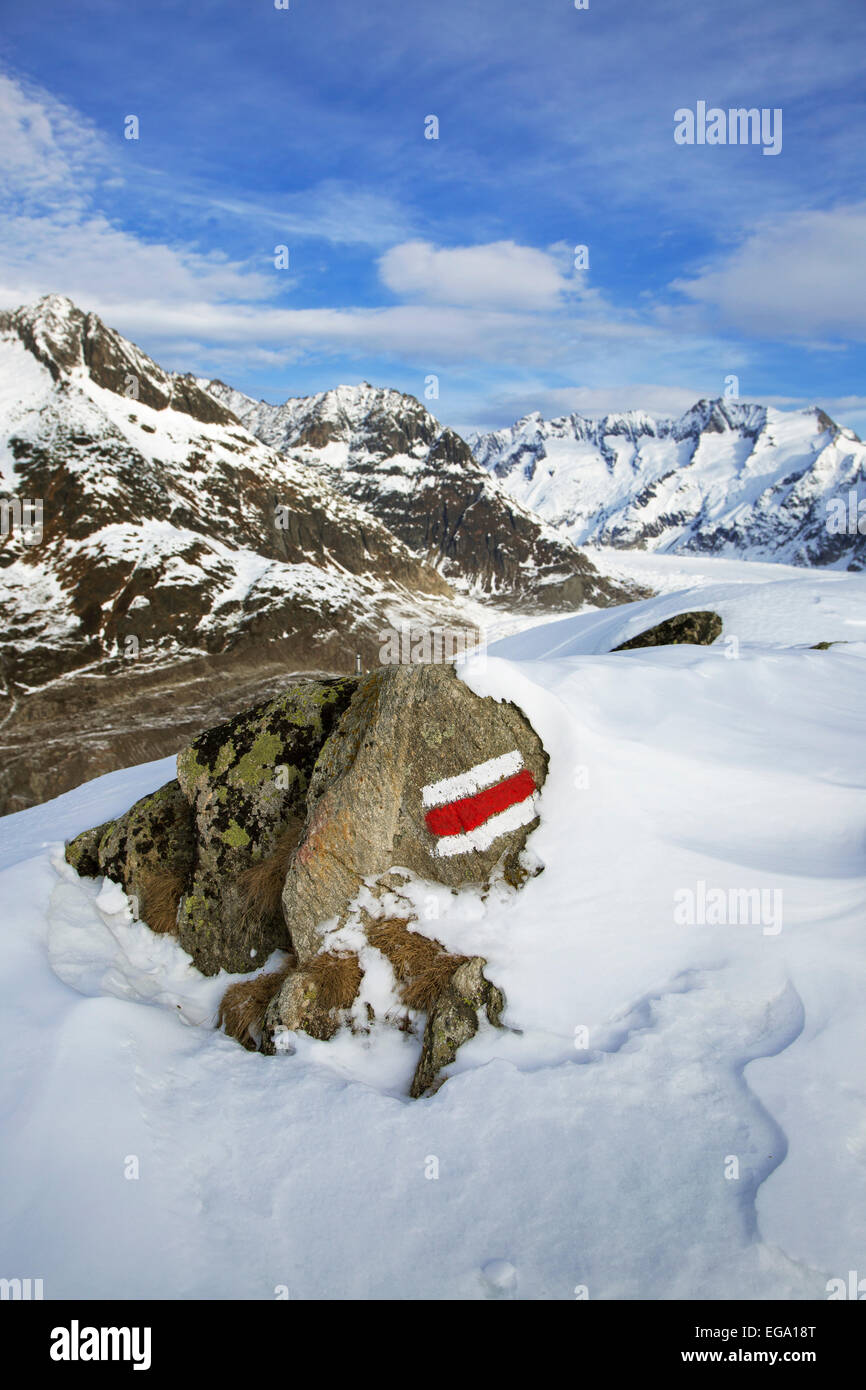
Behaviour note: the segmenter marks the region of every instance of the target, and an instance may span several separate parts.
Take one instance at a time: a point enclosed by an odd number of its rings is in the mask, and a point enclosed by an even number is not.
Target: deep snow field
[[[226,978],[204,980],[177,945],[134,921],[118,888],[78,879],[61,858],[64,838],[115,815],[175,774],[171,758],[103,777],[52,802],[0,820],[0,902],[2,906],[2,1276],[43,1278],[45,1298],[94,1297],[321,1298],[546,1299],[827,1298],[826,1281],[866,1266],[866,577],[696,558],[613,554],[604,563],[666,591],[656,600],[547,622],[507,638],[462,669],[473,690],[518,702],[541,735],[551,762],[529,853],[545,869],[518,893],[418,889],[431,932],[453,949],[486,955],[488,976],[506,991],[505,1030],[483,1027],[432,1099],[406,1098],[420,1043],[387,1026],[321,1043],[298,1034],[292,1056],[251,1055],[210,1027]],[[724,634],[712,648],[674,647],[609,654],[612,647],[677,611],[712,606],[724,617]],[[723,902],[725,922],[693,920],[711,900]],[[739,921],[730,904],[749,900],[749,920]]]

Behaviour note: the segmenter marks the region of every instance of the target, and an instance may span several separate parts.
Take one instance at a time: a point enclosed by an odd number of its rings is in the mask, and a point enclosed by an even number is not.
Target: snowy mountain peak
[[[134,402],[139,401],[157,410],[174,409],[204,423],[230,424],[237,423],[231,413],[198,384],[194,377],[167,373],[134,344],[106,325],[95,313],[83,311],[67,296],[52,294],[13,311],[0,312],[0,335],[16,336],[34,357],[47,368],[55,382],[79,374],[86,374],[96,385]]]
[[[659,418],[637,411],[591,419],[576,413],[546,422],[534,413],[510,427],[473,438],[474,456],[512,496],[578,545],[598,544],[618,547],[700,552],[856,569],[866,566],[866,539],[856,530],[829,527],[829,501],[843,499],[866,482],[866,448],[852,431],[840,428],[819,406],[789,413],[754,402],[720,398],[699,400],[678,419]]]
[[[52,294],[43,297],[31,305],[23,306],[15,311],[0,317],[0,325],[14,329],[36,357],[48,366],[70,370],[83,364],[82,345],[86,330],[87,317],[67,296]]]
[[[705,432],[722,433],[729,431],[758,434],[767,422],[768,410],[762,405],[724,398],[701,399],[672,425],[671,432],[676,439]]]

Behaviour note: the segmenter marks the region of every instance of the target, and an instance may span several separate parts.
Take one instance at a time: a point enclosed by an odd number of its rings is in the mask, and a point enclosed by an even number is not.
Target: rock
[[[271,1055],[277,1050],[276,1039],[281,1031],[302,1031],[319,1040],[328,1041],[348,1019],[348,1012],[358,993],[362,977],[362,970],[358,957],[353,953],[323,952],[305,966],[289,973],[280,991],[279,1023],[270,1022],[271,1010],[269,1006],[260,1050]]]
[[[65,858],[83,876],[103,876],[122,885],[126,893],[137,899],[138,915],[157,931],[174,930],[179,895],[191,872],[195,853],[194,828],[190,807],[177,781],[173,780],[136,803],[122,817],[76,836],[66,847]]]
[[[452,665],[434,664],[382,667],[362,679],[336,729],[322,750],[310,781],[304,838],[289,870],[281,901],[295,951],[302,964],[321,949],[321,925],[333,917],[341,921],[365,879],[376,878],[398,865],[423,878],[455,887],[488,881],[497,865],[513,876],[519,872],[517,860],[536,818],[533,790],[544,784],[549,760],[537,735],[516,705],[477,696],[458,678]],[[495,821],[490,819],[460,835],[445,833],[484,808],[453,806],[455,799],[488,787],[492,805],[508,801],[508,788],[518,800]],[[436,785],[455,778],[451,788]]]
[[[81,833],[65,845],[65,858],[81,877],[98,877],[101,873],[99,862],[99,843],[113,822],[106,822],[99,826]]]
[[[484,976],[484,958],[453,954],[419,929],[406,883],[485,887],[501,878],[518,889],[530,871],[522,851],[537,818],[536,795],[547,777],[548,755],[523,713],[513,704],[475,695],[448,664],[385,666],[361,678],[336,678],[304,683],[201,734],[178,757],[178,777],[116,820],[80,834],[67,846],[66,857],[82,874],[104,875],[140,897],[140,916],[153,930],[173,932],[204,974],[254,972],[277,948],[290,953],[280,970],[232,985],[224,997],[218,1022],[245,1046],[270,1053],[286,1050],[280,1035],[300,1031],[327,1041],[345,1024],[364,1032],[375,1018],[370,1000],[357,1004],[370,947],[389,961],[402,1010],[391,1021],[411,1031],[426,1013],[422,1050],[411,1093],[418,1097],[437,1088],[462,1043],[477,1032],[481,1012],[496,1025],[504,1007],[503,994]],[[383,905],[378,917],[371,902],[358,899],[363,888]],[[346,930],[325,944],[325,933],[337,926]],[[403,897],[407,910],[395,915],[393,903]]]
[[[723,625],[719,615],[709,610],[699,610],[679,614],[651,628],[612,650],[621,651],[650,647],[683,644],[709,645],[721,635]]]
[[[459,1047],[476,1034],[482,1008],[491,1023],[498,1026],[505,1000],[502,994],[483,974],[485,962],[481,957],[473,957],[460,964],[454,972],[450,982],[428,1014],[420,1058],[409,1093],[414,1098],[433,1092],[443,1083],[442,1070],[454,1061]]]
[[[295,685],[279,696],[203,733],[178,755],[178,778],[136,804],[120,819],[84,832],[68,844],[65,858],[84,876],[106,875],[138,899],[138,915],[155,931],[172,931],[204,974],[247,972],[260,966],[275,948],[289,949],[290,941],[279,901],[289,859],[298,842],[305,816],[307,786],[319,751],[352,696],[356,681],[338,678]]]
[[[319,752],[353,695],[355,680],[334,678],[292,687],[287,693],[201,734],[178,758],[178,782],[192,809],[195,826],[196,856],[192,879],[183,895],[178,920],[178,939],[204,974],[245,972],[264,961],[274,948],[289,949],[291,944],[280,907],[280,888],[304,821],[308,783]]]

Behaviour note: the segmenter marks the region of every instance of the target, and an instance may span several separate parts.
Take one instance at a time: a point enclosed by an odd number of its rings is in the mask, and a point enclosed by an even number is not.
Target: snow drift
[[[168,760],[104,778],[0,822],[0,891],[4,905],[3,1240],[5,1274],[44,1278],[46,1296],[273,1298],[278,1288],[298,1298],[826,1298],[828,1281],[859,1267],[865,1243],[866,1094],[860,1061],[866,1041],[866,838],[863,811],[866,782],[866,579],[829,573],[757,584],[731,582],[727,579],[610,612],[563,619],[509,639],[462,677],[476,692],[515,701],[527,713],[551,759],[529,848],[545,869],[515,896],[447,890],[426,908],[447,948],[484,956],[508,1000],[501,1030],[486,1025],[461,1049],[446,1086],[430,1099],[407,1100],[418,1043],[390,1028],[321,1042],[297,1034],[295,1053],[278,1061],[244,1051],[209,1027],[227,977],[199,977],[175,942],[152,936],[111,888],[77,880],[60,858],[62,839],[119,812],[172,775]],[[611,650],[676,610],[718,610],[724,634],[713,646]],[[765,932],[761,893],[781,894],[781,930]],[[698,910],[718,904],[758,903],[755,916]]]

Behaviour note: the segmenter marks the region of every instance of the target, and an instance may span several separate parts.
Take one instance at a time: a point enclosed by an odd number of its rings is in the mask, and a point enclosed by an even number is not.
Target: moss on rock
[[[66,859],[84,876],[104,875],[118,882],[145,907],[154,874],[171,875],[181,891],[175,934],[203,974],[216,974],[222,967],[236,974],[258,968],[273,949],[291,944],[280,905],[252,912],[239,877],[276,852],[288,857],[288,829],[300,832],[306,812],[306,792],[318,754],[351,699],[357,682],[349,678],[306,682],[201,734],[177,756],[178,778],[138,802],[123,817],[82,833],[67,844]]]

